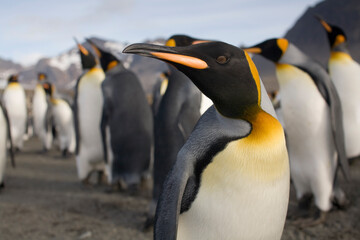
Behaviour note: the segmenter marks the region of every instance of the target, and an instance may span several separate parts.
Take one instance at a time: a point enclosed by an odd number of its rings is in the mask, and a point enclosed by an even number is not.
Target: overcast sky
[[[0,57],[29,65],[44,56],[54,56],[74,46],[73,35],[81,40],[85,37],[95,36],[118,41],[132,43],[159,37],[166,38],[175,33],[182,33],[201,38],[216,39],[236,45],[243,44],[253,44],[269,38],[282,36],[295,22],[300,15],[310,6],[314,6],[319,0],[178,0],[42,0],[0,0]]]

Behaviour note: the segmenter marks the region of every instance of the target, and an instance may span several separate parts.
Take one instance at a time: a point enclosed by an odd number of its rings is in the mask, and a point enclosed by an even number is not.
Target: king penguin
[[[97,66],[97,61],[94,55],[80,44],[78,43],[82,65],[84,73],[80,77],[77,82],[75,90],[74,109],[76,140],[76,160],[78,175],[83,184],[89,184],[89,180],[93,172],[98,172],[98,180],[100,182],[105,169],[104,158],[104,154],[102,146],[102,140],[100,126],[103,104],[103,99],[101,85],[105,78],[105,74],[101,68]]]
[[[155,138],[153,180],[154,180],[152,198],[149,209],[148,217],[144,228],[146,228],[152,225],[155,214],[156,205],[166,176],[176,160],[177,154],[186,141],[200,117],[200,111],[202,95],[198,88],[191,81],[186,75],[169,64],[168,80],[167,88],[161,100],[155,119],[154,128]],[[196,39],[183,35],[174,35],[168,39],[165,46],[176,47],[186,46],[198,43]]]
[[[109,167],[109,181],[114,187],[119,186],[125,189],[134,190],[140,186],[140,184],[149,178],[152,155],[153,135],[153,117],[151,109],[147,101],[145,93],[137,76],[132,72],[124,67],[121,61],[110,52],[101,48],[88,39],[100,59],[101,65],[106,74],[106,77],[102,84],[103,102],[103,109],[101,123],[101,128],[105,157]]]
[[[25,90],[18,81],[18,75],[11,75],[8,80],[8,84],[3,93],[2,102],[3,100],[3,106],[7,111],[9,118],[10,125],[11,131],[12,141],[16,150],[20,150],[23,148],[23,144],[24,136],[26,131],[27,123],[27,110]]]
[[[44,152],[48,151],[51,147],[53,138],[52,131],[52,126],[46,122],[46,114],[48,107],[48,105],[45,91],[42,84],[48,82],[46,73],[39,72],[38,75],[38,82],[34,91],[32,110],[33,108],[33,117],[35,134],[39,137],[42,143],[43,149]]]
[[[1,101],[0,103],[0,190],[5,187],[4,180],[4,176],[6,167],[7,155],[8,144],[6,143],[10,142],[9,154],[11,159],[12,167],[15,167],[15,160],[12,142],[11,135],[11,130],[8,115],[6,109],[3,107]]]
[[[185,47],[169,47],[146,44],[134,44],[124,49],[123,53],[132,53],[159,59],[170,63],[189,77],[202,92],[213,101],[214,105],[203,114],[186,142],[179,152],[175,164],[167,177],[157,207],[154,228],[155,239],[199,239],[281,239],[286,216],[289,194],[289,164],[283,128],[277,120],[261,108],[261,93],[260,78],[253,62],[247,53],[237,47],[221,42],[209,42]]]
[[[339,27],[329,24],[320,18],[317,18],[326,30],[331,49],[329,62],[328,63],[328,69],[332,80],[338,92],[340,98],[343,111],[343,117],[345,137],[345,143],[346,153],[348,158],[355,158],[360,156],[360,95],[358,91],[360,88],[360,65],[355,61],[352,58],[347,47],[346,40],[346,36],[343,30]]]
[[[292,179],[295,186],[297,198],[299,199],[299,208],[303,204],[308,207],[309,194],[313,194],[315,198],[315,205],[320,211],[319,216],[314,219],[305,219],[301,222],[304,226],[318,224],[325,220],[326,213],[331,209],[333,197],[341,204],[345,202],[344,193],[339,187],[334,188],[337,170],[337,166],[341,166],[346,178],[348,174],[348,164],[345,151],[341,109],[340,100],[327,72],[316,62],[302,52],[285,38],[278,39],[270,39],[252,47],[244,49],[248,52],[256,53],[276,63],[276,74],[280,86],[282,113],[286,127],[287,141],[289,149],[290,165]]]
[[[43,83],[43,87],[46,93],[49,97],[48,105],[52,105],[47,109],[46,120],[51,118],[54,123],[58,135],[60,148],[63,157],[65,157],[70,153],[74,153],[76,145],[74,125],[74,121],[73,112],[71,107],[69,103],[65,101],[65,100],[55,96],[55,85],[48,83]]]

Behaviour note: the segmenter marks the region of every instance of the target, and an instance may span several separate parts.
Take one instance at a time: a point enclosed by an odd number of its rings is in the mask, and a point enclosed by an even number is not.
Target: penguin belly
[[[48,106],[45,92],[43,88],[39,83],[36,87],[33,98],[33,113],[34,127],[35,133],[40,139],[45,149],[49,149],[51,148],[52,140],[52,134],[50,130],[47,132],[45,128],[45,119]]]
[[[59,137],[60,145],[60,149],[63,150],[67,149],[70,152],[74,152],[75,146],[74,126],[73,121],[73,116],[72,111],[68,103],[63,100],[59,99],[57,99],[53,101],[53,109],[54,120]]]
[[[78,174],[80,179],[84,179],[92,170],[100,170],[104,168],[103,157],[102,138],[101,136],[100,125],[102,113],[103,98],[101,88],[101,84],[105,77],[104,72],[100,69],[93,69],[81,78],[78,88],[78,115],[80,139],[80,146],[77,158]]]
[[[328,211],[331,207],[331,203],[330,199],[332,193],[334,173],[336,166],[336,152],[331,128],[329,108],[313,81],[308,74],[297,68],[290,65],[283,64],[277,66],[276,71],[282,97],[281,102],[283,117],[286,127],[287,140],[289,151],[290,165],[291,175],[296,189],[297,197],[300,198],[306,193],[313,193],[315,196],[315,204],[323,211]]]
[[[7,109],[10,122],[10,126],[12,135],[12,139],[14,146],[20,149],[23,147],[23,138],[26,131],[27,112],[26,105],[26,101],[25,92],[22,86],[18,83],[10,83],[3,93],[3,100],[5,108]]]
[[[0,108],[0,184],[2,184],[4,180],[4,174],[6,166],[7,154],[7,126],[8,128],[7,123],[1,107]]]
[[[283,131],[279,122],[268,114],[264,113],[267,119],[272,119],[270,125],[265,124],[269,131],[264,132],[261,125],[253,125],[253,129],[249,136],[239,140],[231,142],[219,153],[213,158],[211,162],[204,170],[201,176],[199,191],[189,210],[179,216],[177,240],[191,239],[218,240],[249,239],[253,240],[260,239],[280,239],[285,221],[289,195],[289,166]]]
[[[360,86],[360,65],[354,61],[352,59],[348,54],[337,52],[332,54],[329,63],[329,69],[330,75],[339,95],[343,112],[343,118],[345,137],[345,143],[346,153],[348,158],[356,157],[360,155],[360,96],[359,92]]]

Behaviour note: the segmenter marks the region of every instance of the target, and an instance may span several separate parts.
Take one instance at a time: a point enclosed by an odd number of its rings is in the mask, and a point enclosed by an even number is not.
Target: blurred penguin
[[[15,167],[15,161],[12,142],[11,137],[11,132],[9,120],[8,115],[6,110],[2,105],[0,102],[0,190],[5,187],[4,180],[4,175],[6,167],[8,142],[10,143],[9,151],[12,165],[12,167]]]
[[[152,110],[154,117],[156,116],[159,109],[160,104],[161,100],[165,93],[168,86],[169,71],[165,71],[160,74],[160,80],[154,85],[153,90],[152,106]]]
[[[102,146],[102,140],[100,128],[101,114],[102,116],[103,98],[101,88],[101,84],[105,77],[103,70],[97,66],[97,61],[94,55],[79,43],[78,44],[82,65],[83,73],[78,80],[75,89],[74,110],[76,139],[76,159],[78,175],[83,184],[88,185],[92,172],[98,172],[98,182],[99,184],[102,180],[105,168],[104,159],[104,154]]]
[[[327,212],[332,208],[334,201],[343,206],[347,204],[345,196],[339,186],[335,185],[339,166],[343,170],[344,176],[348,178],[349,174],[348,164],[345,151],[344,136],[342,117],[342,113],[339,96],[327,72],[317,63],[284,38],[267,40],[245,50],[249,52],[259,54],[272,61],[276,64],[276,72],[280,87],[283,118],[286,126],[287,143],[289,150],[291,177],[295,186],[301,214],[306,214],[313,194],[315,199],[315,204],[318,209],[318,214],[313,218],[305,218],[297,220],[300,225],[305,226],[315,225],[325,221]]]
[[[165,178],[176,160],[177,154],[188,138],[196,123],[199,119],[201,115],[200,113],[202,94],[198,88],[191,81],[187,76],[169,64],[169,71],[166,79],[161,83],[160,94],[164,92],[159,105],[158,111],[155,117],[154,129],[155,135],[155,143],[154,166],[153,175],[154,183],[152,199],[149,209],[148,216],[145,224],[145,228],[152,226],[156,207]],[[202,41],[183,35],[173,35],[167,41],[165,46],[176,47],[186,46],[202,42]]]
[[[24,133],[25,135],[27,124],[27,110],[25,90],[18,81],[18,75],[11,75],[8,80],[8,84],[4,91],[2,99],[4,108],[7,110],[10,122],[12,137],[12,141],[16,150],[21,150],[23,147]]]
[[[48,151],[51,147],[53,138],[52,133],[52,126],[46,123],[45,118],[48,106],[48,103],[46,98],[46,94],[42,84],[44,83],[48,83],[46,74],[39,72],[38,75],[38,82],[35,89],[33,99],[33,121],[35,133],[40,139],[42,143],[44,152]]]
[[[100,48],[88,39],[92,45],[100,59],[101,65],[106,74],[106,78],[102,84],[102,90],[104,98],[101,127],[105,157],[109,167],[109,180],[113,186],[131,190],[135,190],[143,180],[149,179],[149,172],[151,164],[151,151],[153,139],[153,116],[140,82],[136,75],[132,72],[124,68],[122,62],[110,52]]]
[[[360,65],[355,61],[352,58],[347,47],[346,36],[343,30],[337,26],[329,24],[319,17],[317,17],[320,22],[326,31],[330,45],[331,50],[330,57],[328,64],[328,69],[332,80],[339,94],[343,111],[343,117],[345,136],[345,143],[346,153],[348,158],[356,158],[360,156],[360,96],[359,92],[360,86]]]
[[[75,137],[74,123],[73,114],[71,107],[68,102],[60,98],[55,96],[55,88],[53,84],[48,83],[44,83],[43,86],[46,93],[49,97],[48,105],[49,103],[52,106],[47,109],[46,117],[45,121],[49,121],[50,118],[53,121],[58,135],[60,148],[63,157],[67,157],[68,153],[74,153],[76,144]]]

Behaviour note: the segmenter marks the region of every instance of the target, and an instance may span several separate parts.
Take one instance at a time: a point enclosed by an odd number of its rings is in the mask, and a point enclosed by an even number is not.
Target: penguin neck
[[[95,66],[95,67],[89,69],[84,73],[87,74],[91,74],[98,71],[102,71],[101,70],[99,67]]]
[[[332,47],[331,52],[331,53],[336,52],[340,52],[350,55],[346,45],[346,42],[344,42],[342,43]]]
[[[247,105],[243,106],[238,108],[235,115],[234,113],[230,115],[229,114],[225,114],[220,110],[219,109],[215,103],[214,105],[217,111],[221,115],[226,118],[235,119],[240,119],[245,120],[249,122],[252,122],[256,117],[259,113],[263,111],[261,107],[258,104],[254,103],[255,104]]]
[[[116,61],[114,61],[110,62],[107,66],[106,73],[116,72],[124,70],[125,68],[120,62]]]

